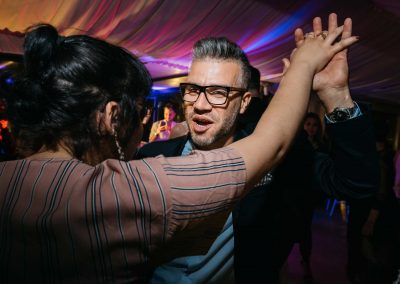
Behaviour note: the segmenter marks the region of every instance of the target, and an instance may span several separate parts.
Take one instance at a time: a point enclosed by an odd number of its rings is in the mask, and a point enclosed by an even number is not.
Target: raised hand
[[[319,72],[315,76],[313,82],[313,90],[316,90],[321,100],[324,104],[328,112],[332,111],[335,107],[352,107],[353,103],[350,95],[348,83],[348,76],[347,48],[335,54],[329,63]],[[352,38],[352,20],[348,17],[344,22],[342,35],[341,36],[341,41]],[[321,18],[317,17],[313,20],[313,33],[309,34],[319,37],[325,37],[326,33],[323,31],[322,26]],[[328,28],[327,34],[333,33],[337,28],[337,15],[333,13],[329,15]],[[299,34],[295,34],[296,47],[300,47],[305,41],[304,35]]]
[[[318,73],[316,75],[325,71],[331,63],[332,59],[336,57],[341,52],[358,40],[358,37],[351,36],[344,38],[343,36],[338,42],[337,39],[344,31],[344,26],[336,27],[338,26],[332,27],[328,32],[324,33],[320,32],[315,34],[315,32],[304,34],[301,28],[295,30],[295,36],[297,47],[291,57],[291,61],[302,61],[309,64],[309,67],[314,68],[313,71]]]

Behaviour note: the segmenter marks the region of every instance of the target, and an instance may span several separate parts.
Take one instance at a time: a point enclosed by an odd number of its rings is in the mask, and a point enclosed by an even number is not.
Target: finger
[[[346,18],[344,22],[342,35],[341,38],[344,39],[351,37],[352,33],[352,22],[351,18]],[[347,49],[343,51],[346,55],[347,53]]]
[[[298,28],[297,28],[294,33],[295,41],[297,47],[299,47],[304,41],[304,34],[302,29]]]
[[[318,35],[319,34],[322,32],[322,22],[320,17],[317,17],[313,19],[313,29],[314,33]]]
[[[290,57],[290,62],[292,60],[293,56],[295,53],[297,49],[298,48],[294,48],[291,53],[289,59]]]
[[[305,39],[309,38],[314,39],[316,36],[314,32],[309,32],[305,34],[304,39]]]
[[[331,13],[329,16],[328,21],[328,32],[330,33],[335,31],[338,26],[337,23],[337,15],[335,13]]]
[[[289,59],[285,58],[283,58],[282,61],[284,66],[283,69],[282,74],[284,75],[289,68],[290,67],[290,63]],[[293,52],[292,53],[293,55]]]
[[[326,37],[325,41],[330,44],[334,44],[333,43],[343,31],[344,26],[339,26],[341,27],[337,27],[334,31],[329,31],[327,36]]]
[[[342,35],[342,39],[350,37],[352,34],[352,22],[351,18],[346,18],[344,22],[344,26]]]
[[[347,48],[355,43],[359,40],[359,37],[357,36],[351,36],[351,37],[344,39],[343,39],[339,42],[335,43],[333,46],[333,52],[336,53],[337,53]]]

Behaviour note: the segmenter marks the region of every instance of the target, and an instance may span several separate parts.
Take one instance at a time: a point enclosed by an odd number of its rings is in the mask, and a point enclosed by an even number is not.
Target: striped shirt
[[[75,159],[69,160],[52,159],[48,160],[25,159],[0,163],[0,283],[59,283],[81,283],[144,282],[150,267],[179,256],[193,254],[206,251],[221,229],[236,200],[243,195],[246,175],[243,159],[232,149],[227,148],[213,151],[195,151],[191,156],[170,158],[160,157],[136,161],[124,162],[116,160],[107,160],[94,167]]]

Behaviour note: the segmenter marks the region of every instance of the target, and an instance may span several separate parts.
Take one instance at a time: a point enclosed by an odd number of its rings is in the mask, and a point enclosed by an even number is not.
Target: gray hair
[[[237,61],[241,66],[242,74],[241,78],[241,82],[242,87],[247,88],[249,84],[251,74],[249,61],[244,51],[240,47],[240,46],[224,37],[207,37],[196,42],[193,47],[192,54],[192,60],[194,61],[198,60],[213,59],[220,60]]]

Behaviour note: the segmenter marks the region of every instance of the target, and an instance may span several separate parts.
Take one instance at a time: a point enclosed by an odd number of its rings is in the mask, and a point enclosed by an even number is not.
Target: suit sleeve
[[[359,199],[373,196],[376,192],[379,186],[380,173],[379,172],[379,162],[375,144],[375,140],[370,115],[366,110],[363,110],[364,114],[356,118],[343,122],[331,124],[327,124],[327,131],[332,143],[332,151],[329,155],[322,153],[316,152],[314,157],[315,161],[314,175],[317,186],[330,196],[333,196],[342,199]]]

